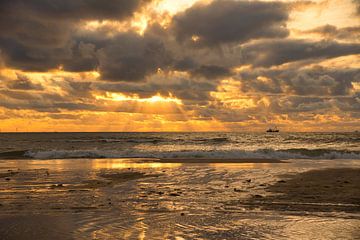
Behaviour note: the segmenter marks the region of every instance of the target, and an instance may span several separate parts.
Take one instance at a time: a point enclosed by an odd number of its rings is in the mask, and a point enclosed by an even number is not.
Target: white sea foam
[[[29,151],[25,153],[25,156],[37,159],[56,159],[79,158],[212,158],[227,159],[231,158],[242,159],[360,159],[360,152],[353,152],[330,150],[317,149],[313,150],[301,149],[279,150],[265,149],[260,149],[262,150],[250,151],[235,150],[229,151],[147,151],[126,151],[104,150],[62,150],[40,151]]]

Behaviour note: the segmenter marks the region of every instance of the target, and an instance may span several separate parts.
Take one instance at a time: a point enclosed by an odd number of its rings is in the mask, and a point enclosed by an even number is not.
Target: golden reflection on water
[[[179,167],[183,165],[182,163],[164,163],[154,162],[154,159],[62,159],[58,160],[0,160],[0,168],[8,169],[12,168],[17,169],[37,169],[41,168],[58,171],[63,170],[85,169],[88,170],[113,169],[141,168],[143,169],[148,168],[174,168]]]
[[[67,159],[63,160],[0,160],[0,172],[8,173],[7,169],[19,167],[20,174],[12,175],[10,181],[0,181],[1,211],[21,213],[28,211],[32,214],[42,213],[65,216],[69,216],[69,223],[75,222],[74,235],[82,239],[207,239],[217,235],[219,239],[258,239],[266,235],[275,239],[284,238],[302,239],[311,237],[315,239],[358,239],[359,213],[331,212],[310,214],[295,210],[289,215],[284,211],[259,210],[261,202],[267,199],[264,188],[259,187],[261,183],[268,186],[278,179],[274,176],[289,173],[291,164],[265,163],[197,163],[193,164],[175,163],[161,163],[154,159]],[[169,168],[157,177],[142,178],[130,183],[107,185],[96,185],[86,184],[90,179],[105,182],[98,170],[105,169],[123,169],[126,168]],[[302,161],[301,168],[290,169],[294,172],[315,168],[332,166],[335,162],[323,161],[314,166],[314,161]],[[259,202],[250,202],[256,205],[248,205],[247,199],[257,195],[263,196]],[[153,169],[142,169],[141,172],[154,174]],[[57,225],[52,224],[48,231],[58,230]],[[351,167],[351,161],[344,161],[340,164],[348,163]],[[244,190],[236,193],[233,188]],[[180,192],[178,196],[170,195]],[[244,180],[253,179],[250,183]],[[48,168],[50,175],[46,174]],[[287,203],[290,207],[292,202]]]
[[[182,166],[182,164],[180,163],[166,163],[152,162],[151,160],[137,159],[105,159],[107,160],[96,159],[96,160],[92,162],[92,168],[95,169],[114,169],[135,168],[174,168]]]
[[[256,168],[260,169],[272,167],[276,164],[273,163],[212,163],[208,164],[209,167],[218,168],[237,169],[252,169]]]

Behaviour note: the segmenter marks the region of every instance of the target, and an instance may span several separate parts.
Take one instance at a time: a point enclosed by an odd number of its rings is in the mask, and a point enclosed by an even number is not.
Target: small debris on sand
[[[169,196],[180,196],[180,194],[178,193],[170,193]]]
[[[244,192],[244,190],[239,189],[235,188],[234,187],[234,192]]]
[[[263,198],[263,196],[258,194],[254,195],[254,198]]]

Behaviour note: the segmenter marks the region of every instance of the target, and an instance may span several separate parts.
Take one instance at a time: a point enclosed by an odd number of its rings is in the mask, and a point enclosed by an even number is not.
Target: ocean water
[[[349,172],[360,170],[360,133],[354,133],[10,133],[0,133],[0,239],[171,239],[295,239],[359,239],[360,214],[358,178],[350,178]],[[216,163],[188,164],[184,161],[172,163],[139,159],[127,159],[132,157],[147,158],[217,158]],[[285,164],[270,160],[266,163],[220,163],[224,158],[252,159],[288,159]],[[283,195],[272,191],[273,186],[291,185],[291,176],[301,176],[301,183],[292,188],[282,187]],[[319,178],[306,180],[306,172],[327,169],[339,169],[340,174],[318,173]],[[140,178],[116,179],[123,174],[127,176],[145,176]]]
[[[220,133],[0,133],[0,158],[5,159],[29,158],[38,159],[98,158],[221,158],[255,159],[263,158],[270,159],[360,159],[360,133],[356,132],[350,133],[225,133]]]

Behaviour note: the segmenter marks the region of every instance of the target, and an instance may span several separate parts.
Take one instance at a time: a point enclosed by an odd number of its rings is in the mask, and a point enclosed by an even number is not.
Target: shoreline
[[[225,159],[217,158],[161,158],[155,162],[166,163],[288,163],[284,161],[279,159],[268,159],[262,158],[252,159],[232,158],[223,158]]]
[[[312,232],[313,227],[317,227],[321,237],[331,236],[341,229],[343,234],[335,236],[358,237],[354,232],[360,222],[360,190],[357,185],[360,180],[360,164],[347,163],[347,167],[341,164],[334,168],[329,162],[297,165],[292,162],[285,164],[271,164],[287,162],[268,159],[229,159],[219,168],[214,164],[192,164],[196,163],[224,163],[224,159],[202,159],[181,158],[177,159],[137,159],[136,164],[129,164],[130,159],[85,159],[81,161],[62,160],[58,161],[16,160],[1,160],[0,183],[0,238],[9,239],[26,239],[29,234],[40,239],[89,239],[96,233],[101,239],[128,239],[127,235],[117,229],[125,229],[136,236],[143,232],[144,227],[152,230],[144,233],[147,239],[162,239],[165,234],[172,237],[178,236],[187,239],[195,238],[222,239],[223,235],[234,236],[244,233],[270,234],[276,236],[294,237],[292,227],[300,221],[304,232],[297,232],[296,239],[307,239],[307,232]],[[250,167],[232,168],[234,164],[250,163]],[[213,230],[209,231],[208,226],[213,226]],[[274,226],[269,233],[269,225]],[[187,230],[181,226],[191,226]],[[84,221],[88,227],[84,229]]]
[[[191,157],[165,158],[143,157],[122,157],[118,158],[104,157],[80,157],[58,158],[36,158],[26,155],[27,150],[20,150],[18,151],[12,151],[4,152],[0,153],[0,160],[45,160],[43,161],[52,160],[59,160],[92,159],[97,160],[101,159],[118,160],[126,160],[130,159],[135,162],[147,162],[170,163],[287,163],[282,160],[286,159],[266,158],[222,158],[200,157]]]

